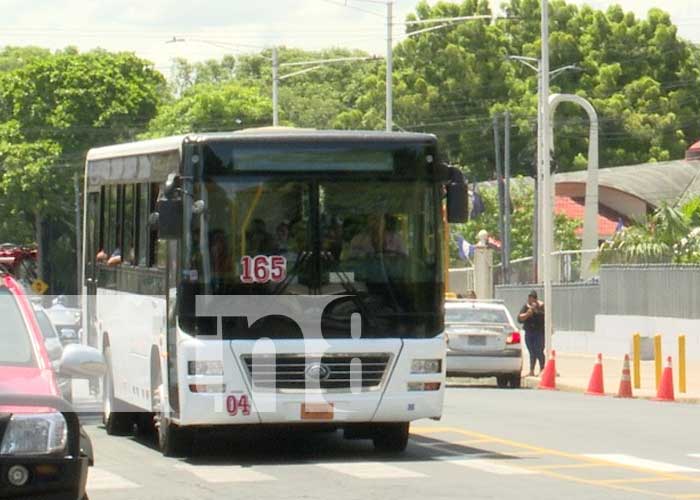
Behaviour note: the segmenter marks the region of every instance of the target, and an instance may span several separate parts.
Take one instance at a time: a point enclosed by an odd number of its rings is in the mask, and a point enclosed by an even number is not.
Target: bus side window
[[[135,199],[134,195],[135,185],[124,185],[123,206],[123,221],[122,258],[123,262],[132,265],[135,263],[134,232],[135,226],[135,213],[134,209],[135,205]]]
[[[151,232],[149,225],[150,206],[149,193],[150,188],[149,184],[140,184],[137,186],[138,196],[138,221],[137,225],[138,229],[137,239],[138,257],[138,266],[145,267],[149,267],[149,252],[150,246],[149,237]]]

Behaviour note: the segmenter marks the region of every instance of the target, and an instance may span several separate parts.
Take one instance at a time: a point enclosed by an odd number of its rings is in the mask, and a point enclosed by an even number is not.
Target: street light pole
[[[387,42],[386,65],[386,116],[385,120],[386,124],[386,131],[393,131],[393,1],[387,1],[386,5],[387,9]]]
[[[541,118],[540,149],[541,147],[543,178],[542,200],[543,254],[543,269],[545,316],[545,351],[548,355],[551,351],[553,330],[552,317],[552,265],[553,229],[550,156],[549,124],[550,120],[549,107],[549,24],[548,0],[541,0],[541,58],[540,62],[541,86],[540,100]]]
[[[273,126],[278,126],[279,124],[278,99],[279,85],[279,69],[278,50],[276,46],[272,48],[272,95],[273,117]]]

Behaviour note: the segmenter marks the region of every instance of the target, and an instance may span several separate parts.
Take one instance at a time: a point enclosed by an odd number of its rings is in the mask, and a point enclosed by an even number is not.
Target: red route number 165
[[[259,255],[254,257],[248,256],[242,256],[241,261],[242,273],[239,277],[243,283],[266,283],[270,281],[275,282],[280,282],[284,280],[286,276],[286,258],[278,255],[271,256]]]
[[[236,416],[239,412],[239,410],[242,415],[246,416],[250,415],[250,405],[248,400],[248,396],[244,394],[238,397],[235,395],[229,395],[226,400],[226,405],[228,413],[232,416]]]

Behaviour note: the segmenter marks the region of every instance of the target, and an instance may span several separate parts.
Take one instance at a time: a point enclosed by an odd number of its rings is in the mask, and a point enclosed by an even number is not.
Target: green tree
[[[345,111],[351,109],[364,92],[362,82],[366,74],[375,69],[379,63],[371,60],[332,63],[323,65],[309,72],[281,80],[279,88],[279,104],[280,122],[284,125],[320,129],[339,128],[338,117]],[[211,60],[198,63],[191,63],[182,59],[176,59],[171,86],[176,97],[186,97],[193,87],[208,84],[215,86],[238,82],[240,86],[255,89],[262,95],[272,97],[272,74],[271,51],[266,50],[259,53],[225,57],[220,60]],[[277,50],[280,63],[291,63],[352,57],[369,57],[366,52],[336,48],[314,51],[282,47]],[[287,67],[281,66],[280,77],[308,67]],[[269,124],[272,114],[271,110],[267,118]]]
[[[188,88],[179,99],[161,106],[156,117],[152,120],[147,131],[142,137],[155,137],[192,132],[232,130],[269,124],[272,111],[270,98],[262,95],[259,89],[233,80],[222,84],[201,83]]]
[[[6,70],[0,73],[0,219],[11,221],[0,226],[0,240],[27,242],[32,234],[36,235],[34,240],[40,242],[43,224],[51,224],[54,233],[75,233],[72,214],[74,195],[73,176],[82,172],[86,152],[89,148],[132,139],[143,130],[155,113],[157,104],[165,88],[165,81],[151,64],[129,53],[111,53],[100,50],[83,53],[70,48],[53,54],[39,50],[7,52]],[[66,261],[64,255],[53,254],[71,248],[67,245],[53,245],[51,241],[45,241],[41,249],[43,263]],[[55,268],[56,274],[75,274],[74,269]],[[55,282],[68,283],[70,279],[56,277]],[[15,63],[11,62],[12,54],[18,55]],[[47,264],[47,274],[53,273]]]
[[[534,204],[533,187],[523,179],[517,179],[511,185],[512,212],[511,217],[511,259],[517,259],[532,256],[533,251],[532,238],[532,228]],[[450,224],[451,241],[450,250],[452,264],[458,264],[458,251],[455,243],[457,235],[461,235],[472,244],[478,241],[477,234],[483,229],[498,240],[503,240],[499,230],[497,192],[496,187],[481,188],[479,192],[483,200],[485,209],[483,213],[463,224]],[[581,246],[580,242],[575,233],[581,227],[581,222],[559,214],[555,218],[555,246],[557,250],[578,250]],[[496,260],[500,260],[500,254],[496,254]]]
[[[550,9],[550,64],[552,69],[566,65],[577,65],[581,70],[563,73],[551,81],[551,91],[577,94],[590,100],[600,116],[600,163],[607,166],[681,158],[688,143],[700,136],[700,124],[695,115],[700,102],[700,75],[698,51],[692,44],[679,38],[669,16],[659,9],[651,9],[646,19],[639,19],[615,5],[604,11],[567,4],[562,0],[553,0]],[[512,145],[515,172],[531,176],[535,154],[537,90],[536,73],[529,68],[506,59],[507,55],[540,56],[540,24],[539,0],[511,0],[502,4],[511,19],[501,20],[492,25],[488,20],[463,22],[408,38],[395,47],[394,92],[394,111],[396,126],[401,129],[438,133],[446,154],[469,171],[471,179],[484,180],[492,177],[494,159],[491,130],[491,115],[509,108],[513,116]],[[555,162],[561,171],[584,168],[587,148],[587,116],[572,104],[562,104],[555,120]],[[383,128],[383,71],[382,67],[362,80],[365,90],[353,108],[339,116],[338,124],[348,128]],[[433,6],[421,0],[411,18],[427,19],[490,13],[486,0],[467,0],[459,3],[439,2]],[[430,25],[408,27],[413,31]]]

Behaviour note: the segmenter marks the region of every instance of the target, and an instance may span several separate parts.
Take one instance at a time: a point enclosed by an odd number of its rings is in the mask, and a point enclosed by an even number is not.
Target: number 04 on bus
[[[127,433],[135,425],[155,428],[162,451],[167,455],[186,454],[196,429],[217,427],[314,424],[344,430],[346,438],[372,438],[377,449],[401,452],[407,445],[410,421],[442,416],[445,370],[444,311],[446,222],[462,222],[466,216],[466,184],[459,170],[441,162],[435,137],[427,134],[324,131],[266,128],[235,132],[195,134],[96,148],[88,152],[85,180],[84,279],[84,327],[89,342],[103,351],[108,366],[104,381],[104,423],[109,434]]]

